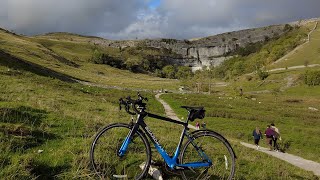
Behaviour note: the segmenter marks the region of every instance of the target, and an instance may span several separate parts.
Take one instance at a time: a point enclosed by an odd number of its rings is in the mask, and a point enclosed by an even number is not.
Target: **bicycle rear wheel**
[[[130,143],[126,152],[123,157],[118,157],[118,152],[121,146],[131,129],[128,124],[112,124],[102,129],[96,136],[91,146],[90,155],[90,159],[94,169],[101,179],[141,179],[145,176],[148,169],[149,169],[151,158],[150,146],[144,134],[139,131],[137,131]]]
[[[183,179],[193,180],[204,179],[227,179],[229,180],[233,178],[235,171],[235,155],[230,145],[225,138],[218,134],[212,131],[207,130],[205,131],[200,131],[193,134],[192,140],[188,140],[184,146],[181,152],[179,160],[181,164],[187,163],[198,162],[207,162],[199,154],[194,145],[200,148],[212,162],[212,164],[210,167],[192,168],[181,171]]]

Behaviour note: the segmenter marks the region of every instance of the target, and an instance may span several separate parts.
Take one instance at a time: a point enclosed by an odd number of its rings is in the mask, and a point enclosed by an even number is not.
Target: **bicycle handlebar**
[[[147,106],[145,105],[147,104],[142,102],[144,101],[148,101],[148,99],[143,97],[142,97],[140,93],[138,93],[138,99],[136,100],[131,99],[131,98],[129,95],[125,100],[122,98],[119,99],[119,107],[120,111],[122,109],[122,105],[124,105],[126,112],[131,115],[141,114],[141,113],[137,108],[138,105],[138,108],[143,107]],[[130,111],[130,105],[134,111],[135,112]]]

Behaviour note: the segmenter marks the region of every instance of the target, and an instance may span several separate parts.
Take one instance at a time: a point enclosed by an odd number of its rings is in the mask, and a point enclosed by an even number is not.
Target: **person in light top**
[[[271,128],[274,132],[272,142],[273,140],[273,146],[274,150],[279,151],[279,147],[277,143],[278,138],[280,141],[281,139],[279,129],[276,127],[274,123],[272,123],[271,126]]]

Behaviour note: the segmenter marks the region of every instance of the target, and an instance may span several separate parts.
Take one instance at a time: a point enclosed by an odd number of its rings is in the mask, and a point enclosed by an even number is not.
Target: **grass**
[[[34,74],[19,67],[12,67],[9,74],[7,66],[0,65],[1,84],[0,97],[1,119],[1,141],[5,141],[9,146],[1,143],[1,148],[10,148],[5,150],[6,154],[1,154],[0,159],[1,164],[0,177],[18,179],[34,178],[47,179],[65,179],[76,178],[93,179],[92,173],[90,169],[88,153],[90,144],[95,133],[104,125],[115,122],[128,122],[128,115],[118,111],[117,98],[136,93],[128,91],[108,90],[69,83]],[[245,148],[241,147],[236,143],[232,143],[238,156],[236,176],[237,179],[247,179],[263,177],[267,179],[275,177],[311,179],[315,178],[312,174],[265,155],[257,153]],[[179,137],[181,127],[148,118],[146,121],[153,132],[164,146],[168,152],[173,152]],[[160,104],[154,99],[152,94],[144,94],[149,98],[148,107],[151,112],[163,115],[163,110]],[[215,119],[220,126],[234,124],[231,120],[223,123],[218,123],[219,119],[211,118],[206,122],[210,128],[215,129],[219,127],[209,122]],[[251,124],[243,122],[242,128],[239,124],[237,132],[248,126],[252,127],[253,121],[248,120]],[[160,159],[152,147],[154,160]],[[231,134],[223,133],[229,137],[234,137],[235,133]],[[169,176],[168,179],[177,179],[177,176]],[[187,100],[196,96],[186,96]],[[180,115],[185,115],[185,111],[180,111]],[[281,130],[285,132],[283,126],[278,126]],[[23,132],[22,135],[15,132]],[[43,150],[42,154],[37,152]],[[168,102],[173,103],[169,98]],[[180,99],[175,101],[179,103]],[[264,161],[260,161],[261,157]]]
[[[183,105],[202,106],[206,107],[206,117],[205,121],[208,127],[222,133],[228,137],[238,139],[243,141],[247,141],[249,136],[251,141],[251,134],[253,129],[257,126],[259,126],[263,132],[267,124],[274,123],[279,127],[283,140],[292,142],[288,152],[315,161],[320,162],[320,157],[316,154],[320,153],[319,149],[317,147],[320,145],[317,139],[319,134],[320,122],[320,112],[311,112],[307,107],[314,107],[320,110],[319,99],[310,98],[302,94],[298,95],[292,93],[292,91],[297,93],[293,88],[290,92],[277,95],[271,94],[261,94],[253,96],[256,99],[250,99],[237,96],[198,95],[177,95],[173,94],[162,96],[176,111],[181,117],[182,113],[178,106]],[[308,87],[304,87],[309,93],[318,94],[320,88]]]
[[[54,78],[44,71],[40,72],[36,69],[14,60],[14,57],[22,61],[29,61],[54,72],[92,82],[113,86],[136,88],[145,88],[151,90],[163,88],[176,89],[181,81],[156,78],[145,75],[120,70],[103,65],[90,64],[87,60],[92,47],[87,41],[92,37],[84,37],[66,34],[53,34],[31,38],[13,35],[0,31],[0,134],[0,179],[97,179],[91,170],[89,162],[89,148],[95,134],[99,129],[108,124],[118,122],[130,122],[130,116],[123,111],[118,111],[118,98],[130,95],[135,98],[136,92],[128,90],[105,89],[83,85]],[[318,179],[311,172],[307,172],[282,161],[239,145],[237,141],[252,141],[248,138],[254,127],[258,125],[264,130],[265,125],[274,121],[279,128],[284,141],[293,141],[288,152],[319,162],[318,150],[319,121],[320,117],[319,112],[310,112],[309,107],[320,109],[319,105],[320,87],[309,87],[302,84],[298,77],[302,74],[304,70],[273,72],[267,79],[272,83],[263,83],[254,78],[251,82],[241,77],[229,86],[216,89],[218,94],[209,95],[191,94],[186,95],[174,94],[167,94],[162,96],[174,109],[180,117],[186,117],[186,111],[179,105],[188,105],[205,106],[207,110],[205,120],[208,128],[218,131],[231,140],[232,145],[238,157],[237,162],[236,179]],[[175,150],[182,128],[167,122],[147,118],[146,122],[152,131],[166,150],[171,153]],[[164,115],[163,107],[155,99],[153,93],[143,91],[143,95],[148,97],[148,111],[157,114]],[[246,98],[237,96],[240,85],[244,87],[244,92],[275,89],[273,93],[263,94],[245,94]],[[288,75],[297,77],[297,86],[291,87],[282,92],[275,90],[283,87]],[[152,147],[152,155],[154,160],[161,160],[159,156]],[[115,48],[104,49],[110,53],[117,53]],[[179,179],[179,176],[168,176],[167,179]]]
[[[278,68],[283,68],[308,64],[319,64],[320,62],[320,49],[319,45],[320,41],[320,29],[319,25],[318,25],[315,31],[311,34],[309,43],[305,44],[299,49],[289,56],[284,60],[281,62],[275,64],[268,67],[269,69]]]
[[[21,179],[38,177],[42,179],[53,179],[51,178],[67,179],[84,176],[91,173],[88,162],[88,150],[93,136],[101,127],[112,122],[129,122],[129,117],[123,112],[119,113],[118,106],[118,98],[130,95],[134,96],[135,92],[104,89],[63,82],[47,77],[37,75],[25,70],[18,66],[13,68],[12,66],[8,74],[8,67],[1,65],[0,68],[1,85],[0,120],[0,139],[1,141],[0,150],[6,154],[1,153],[0,164],[1,164],[0,177],[5,178]],[[145,94],[150,100],[148,105],[151,110],[160,114],[164,111],[156,100],[153,99],[153,94]],[[38,150],[44,151],[38,154]]]
[[[91,82],[111,86],[116,86],[128,88],[137,88],[151,90],[159,90],[164,86],[168,89],[174,90],[178,89],[180,83],[176,80],[158,78],[143,74],[135,74],[129,71],[120,70],[106,65],[99,65],[89,62],[92,52],[95,46],[83,40],[84,37],[79,37],[80,39],[78,43],[75,38],[74,41],[67,40],[45,39],[42,37],[23,37],[10,34],[4,31],[0,31],[0,49],[5,52],[23,61],[30,62],[59,73],[62,73],[72,77]],[[104,49],[107,53],[117,53],[118,50],[114,48]]]

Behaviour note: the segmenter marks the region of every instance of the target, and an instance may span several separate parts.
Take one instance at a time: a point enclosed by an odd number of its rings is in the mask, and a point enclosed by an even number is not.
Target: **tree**
[[[305,76],[305,83],[310,86],[320,85],[320,70],[308,70],[310,71],[306,71]]]
[[[165,78],[165,74],[159,69],[156,69],[155,71],[155,75],[158,77]]]
[[[243,61],[238,61],[234,63],[233,66],[232,75],[237,75],[235,76],[243,74],[245,71],[245,66]]]
[[[260,69],[258,69],[257,73],[260,79],[262,80],[266,79],[269,75],[270,74],[266,71],[264,71]]]
[[[190,67],[184,66],[180,66],[179,65],[178,70],[176,74],[176,77],[179,79],[186,79],[190,77],[192,77],[192,71]]]
[[[168,78],[174,79],[175,77],[175,70],[174,66],[170,65],[165,66],[162,70],[162,71],[167,79]]]
[[[97,64],[101,64],[105,63],[103,62],[103,58],[101,57],[103,57],[103,53],[102,53],[97,49],[96,48],[93,52],[91,59],[91,61]]]
[[[140,67],[142,64],[142,60],[138,58],[132,57],[134,58],[128,58],[125,63],[127,69],[128,69],[133,72],[135,72],[139,71]]]

